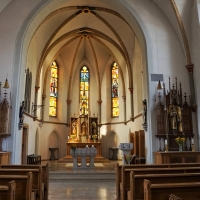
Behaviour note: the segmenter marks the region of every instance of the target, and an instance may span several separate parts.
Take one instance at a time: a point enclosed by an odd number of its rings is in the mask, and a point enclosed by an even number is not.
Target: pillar
[[[69,127],[70,123],[70,114],[71,107],[70,103],[71,105],[71,101],[69,98],[67,101],[67,124]]]
[[[126,125],[126,96],[122,96],[124,109],[124,122]]]
[[[134,121],[134,117],[133,106],[133,87],[131,87],[129,88],[130,94],[130,100],[131,106],[130,104],[131,110],[131,121]]]
[[[188,64],[190,65],[186,65],[187,70],[188,68],[189,77],[190,87],[191,99],[191,103],[192,111],[195,112],[196,112],[197,108],[197,106],[195,100],[195,95],[194,84],[193,69],[194,65],[192,64]]]

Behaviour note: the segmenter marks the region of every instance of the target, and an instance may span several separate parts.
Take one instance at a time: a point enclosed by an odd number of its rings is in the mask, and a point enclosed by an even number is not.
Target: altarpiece
[[[186,150],[191,150],[191,140],[194,135],[193,131],[192,118],[192,109],[187,100],[186,92],[183,97],[181,82],[178,89],[177,82],[177,77],[175,84],[171,85],[169,77],[169,91],[166,91],[165,84],[163,84],[163,94],[159,93],[157,97],[155,95],[155,107],[156,129],[156,136],[159,140],[159,151],[165,151],[165,141],[167,142],[169,151],[178,151],[178,145],[174,139],[180,136],[186,139],[183,145],[183,150],[188,151]]]

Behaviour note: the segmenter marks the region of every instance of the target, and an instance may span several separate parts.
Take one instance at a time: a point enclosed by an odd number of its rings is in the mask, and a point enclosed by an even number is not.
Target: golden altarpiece
[[[192,120],[192,109],[188,102],[186,94],[185,93],[183,97],[181,82],[178,89],[177,82],[177,78],[175,84],[171,85],[169,77],[169,91],[166,91],[165,84],[163,84],[163,95],[159,92],[157,99],[155,95],[155,103],[156,125],[156,136],[159,140],[159,151],[165,151],[165,144],[167,144],[169,151],[178,151],[179,147],[175,139],[180,136],[185,138],[185,141],[183,145],[183,151],[190,151],[192,150],[191,146],[191,142],[194,135],[193,131]]]
[[[83,114],[79,115],[81,116],[75,117],[71,117],[70,129],[70,133],[68,137],[68,141],[66,142],[67,148],[66,156],[63,158],[65,162],[69,161],[69,163],[72,159],[72,157],[70,154],[70,150],[72,146],[76,146],[76,148],[83,148],[87,146],[90,147],[94,146],[97,150],[97,154],[95,158],[95,162],[100,162],[104,160],[104,157],[101,156],[101,143],[99,140],[99,136],[98,117],[97,117],[94,115],[93,117]]]
[[[96,140],[98,140],[99,136],[98,135],[98,117],[89,117],[88,115],[84,115],[84,114],[77,117],[71,117],[70,134],[69,138],[68,138],[72,143],[72,141],[81,142],[88,142]]]

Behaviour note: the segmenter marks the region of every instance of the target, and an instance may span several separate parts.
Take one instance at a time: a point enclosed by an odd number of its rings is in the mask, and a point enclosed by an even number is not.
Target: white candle
[[[165,139],[165,145],[167,145],[167,139]]]
[[[194,144],[194,139],[192,137],[191,142],[191,144]]]

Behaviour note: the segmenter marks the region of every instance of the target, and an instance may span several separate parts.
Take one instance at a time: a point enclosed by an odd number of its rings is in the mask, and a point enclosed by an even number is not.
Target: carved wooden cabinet
[[[155,113],[156,129],[156,133],[155,135],[158,140],[159,146],[157,151],[165,151],[165,142],[167,142],[169,152],[170,151],[178,151],[179,146],[175,140],[178,137],[185,138],[185,141],[183,145],[183,150],[188,151],[192,151],[191,144],[191,139],[194,137],[192,121],[192,105],[188,105],[186,93],[184,96],[184,101],[183,98],[181,82],[178,89],[177,82],[177,78],[175,84],[171,85],[169,77],[169,90],[166,91],[165,84],[163,84],[163,93],[159,92],[156,98],[155,95]]]
[[[160,164],[177,163],[196,163],[200,162],[200,152],[198,151],[193,152],[191,151],[181,151],[183,152],[175,151],[170,151],[166,152],[154,152],[154,164]]]

